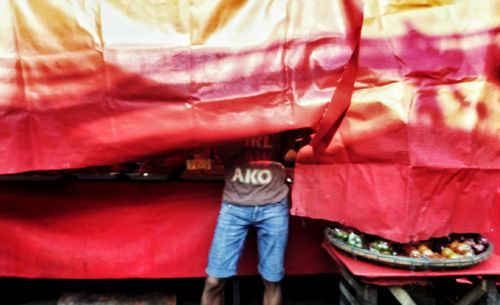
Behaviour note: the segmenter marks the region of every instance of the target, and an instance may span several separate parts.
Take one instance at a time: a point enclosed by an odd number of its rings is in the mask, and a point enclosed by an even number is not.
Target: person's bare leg
[[[280,282],[271,282],[264,280],[263,279],[264,284],[264,288],[263,305],[281,305],[282,301],[281,284]]]
[[[219,279],[212,277],[208,276],[205,281],[205,284],[201,300],[201,305],[222,305],[223,290],[227,279]]]

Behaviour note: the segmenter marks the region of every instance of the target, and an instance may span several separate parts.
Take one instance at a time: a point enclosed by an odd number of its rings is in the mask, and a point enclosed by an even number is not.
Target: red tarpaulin
[[[492,1],[466,2],[439,2],[426,1],[405,5],[389,1],[385,6],[376,1],[366,1],[356,81],[350,107],[333,139],[316,143],[300,152],[293,193],[293,214],[338,221],[365,232],[402,242],[445,236],[452,232],[489,232],[493,224],[500,216],[495,210],[495,194],[500,182],[500,139],[499,48],[497,42],[499,26],[498,10],[488,11],[495,6]],[[328,126],[336,127],[333,123],[324,128],[329,133]]]
[[[0,276],[10,276],[36,278],[154,278],[203,277],[221,198],[222,182],[68,182],[46,183],[39,184],[9,183],[0,185]],[[292,218],[286,260],[286,273],[290,275],[326,273],[335,271],[335,267],[321,247],[325,223],[299,218]],[[256,241],[254,232],[247,242],[247,248],[241,261],[239,273],[243,275],[257,274]]]
[[[338,82],[343,79],[343,70],[357,43],[355,28],[360,26],[359,11],[352,0],[311,2],[213,0],[192,2],[180,1],[142,1],[131,4],[125,0],[78,1],[2,1],[0,9],[0,174],[34,170],[63,169],[119,162],[176,149],[205,145],[227,140],[272,133],[296,128],[317,126]]]

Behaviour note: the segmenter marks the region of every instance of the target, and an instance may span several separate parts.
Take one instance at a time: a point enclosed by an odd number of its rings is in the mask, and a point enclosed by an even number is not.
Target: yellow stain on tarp
[[[412,10],[421,8],[425,8],[443,6],[453,4],[457,1],[455,0],[382,0],[378,2],[380,6],[384,7],[383,11],[387,14],[400,12],[406,10]]]
[[[201,44],[205,41],[213,34],[226,25],[248,2],[248,0],[206,0],[202,1],[190,0],[166,0],[162,1],[154,0],[144,0],[139,4],[126,0],[108,0],[108,2],[127,16],[141,23],[145,23],[160,30],[168,24],[174,26],[177,32],[182,33],[191,33],[191,44]],[[202,14],[197,13],[202,12]]]
[[[407,1],[395,0],[364,0],[364,16],[363,35],[375,38],[389,38],[408,34],[409,28],[409,24],[420,32],[430,35],[442,35],[461,34],[495,28],[499,26],[500,8],[500,2],[496,0],[477,0],[473,1],[455,0],[444,0],[440,1],[422,0],[411,0]]]
[[[205,24],[200,23],[196,23],[196,25],[193,29],[193,33],[192,40],[194,44],[200,44],[206,40],[214,33],[228,23],[245,4],[248,0],[227,0],[223,1],[219,1],[211,12],[207,21]]]
[[[117,9],[130,18],[142,23],[145,23],[158,29],[161,30],[167,25],[171,25],[180,33],[186,33],[190,31],[189,5],[191,5],[189,0],[144,0],[140,1],[120,0],[107,0],[108,3],[112,5]]]
[[[15,31],[18,47],[18,51],[23,55],[34,55],[47,54],[64,51],[73,51],[91,48],[94,43],[94,39],[87,30],[82,27],[75,16],[76,2],[72,1],[46,0],[42,1],[34,0],[20,0],[18,1],[11,1],[11,7],[14,13]]]

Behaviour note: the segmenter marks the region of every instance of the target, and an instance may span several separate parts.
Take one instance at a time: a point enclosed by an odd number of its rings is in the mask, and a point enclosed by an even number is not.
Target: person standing
[[[243,250],[246,237],[250,227],[255,227],[257,235],[258,249],[258,270],[263,280],[264,286],[263,305],[280,305],[282,300],[281,287],[280,283],[284,275],[284,258],[288,235],[289,212],[288,201],[289,188],[287,184],[287,175],[283,162],[291,162],[295,155],[294,151],[287,149],[291,142],[289,138],[279,135],[255,137],[240,143],[236,143],[223,147],[218,153],[225,162],[225,183],[222,202],[210,251],[206,271],[207,275],[200,305],[219,305],[222,301],[224,286],[228,278],[236,275],[238,262]]]

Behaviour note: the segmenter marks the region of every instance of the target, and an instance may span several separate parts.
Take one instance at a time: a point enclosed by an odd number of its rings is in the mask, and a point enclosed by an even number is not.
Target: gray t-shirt
[[[225,185],[223,195],[223,200],[229,202],[241,205],[260,205],[279,202],[288,195],[289,189],[286,183],[286,172],[284,167],[281,163],[274,161],[281,150],[279,138],[268,136],[263,136],[245,141],[234,155],[226,162],[225,177]]]

